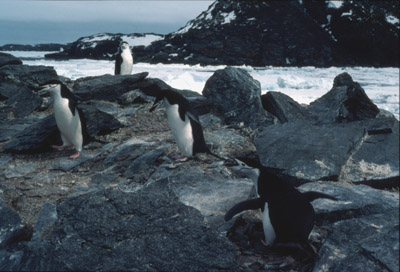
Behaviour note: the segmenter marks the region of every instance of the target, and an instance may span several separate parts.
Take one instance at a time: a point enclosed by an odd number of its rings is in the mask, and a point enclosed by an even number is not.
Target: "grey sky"
[[[24,1],[18,0],[8,1],[0,0],[0,45],[7,43],[35,43],[58,42],[71,42],[82,36],[105,32],[117,33],[152,32],[164,34],[174,31],[185,25],[187,21],[194,18],[211,5],[213,1],[31,1]]]

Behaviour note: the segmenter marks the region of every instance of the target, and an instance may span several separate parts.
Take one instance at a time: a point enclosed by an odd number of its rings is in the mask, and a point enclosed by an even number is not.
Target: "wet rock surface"
[[[395,271],[398,245],[398,191],[391,192],[351,183],[380,178],[392,178],[398,181],[398,148],[398,121],[392,117],[378,115],[364,120],[326,123],[320,123],[308,115],[306,119],[287,118],[286,123],[253,128],[228,125],[225,119],[213,115],[216,110],[209,100],[188,91],[181,91],[186,97],[204,101],[200,109],[209,108],[200,115],[206,141],[212,152],[224,157],[258,157],[265,166],[280,168],[283,176],[289,181],[297,180],[300,190],[315,190],[337,197],[339,201],[317,200],[312,203],[316,212],[316,224],[309,240],[318,253],[311,257],[298,250],[268,248],[261,242],[264,236],[258,211],[247,212],[228,222],[223,221],[224,213],[234,204],[254,196],[253,182],[233,173],[229,164],[208,154],[200,154],[186,162],[176,162],[173,157],[180,154],[169,129],[165,113],[161,111],[149,112],[153,99],[141,94],[140,89],[171,88],[157,79],[147,79],[143,74],[126,77],[136,78],[134,83],[124,83],[120,78],[100,77],[95,89],[100,90],[102,81],[106,87],[108,78],[118,86],[125,86],[110,99],[104,94],[96,94],[101,100],[90,98],[94,78],[85,78],[75,82],[86,101],[81,101],[93,141],[86,146],[78,159],[68,160],[73,151],[69,149],[59,152],[48,147],[57,142],[57,130],[52,113],[51,103],[41,111],[35,110],[27,116],[3,120],[0,133],[0,257],[0,270],[157,270],[180,271],[184,270],[275,271],[321,271],[337,271],[358,268],[370,271]],[[278,103],[283,110],[275,116],[290,116],[291,103]]]

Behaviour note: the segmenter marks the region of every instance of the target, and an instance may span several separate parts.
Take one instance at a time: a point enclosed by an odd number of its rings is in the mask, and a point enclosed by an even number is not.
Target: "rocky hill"
[[[135,59],[137,55],[141,55],[141,51],[155,41],[163,38],[163,35],[151,33],[140,34],[136,33],[130,34],[118,34],[104,33],[81,38],[67,46],[62,52],[49,54],[45,56],[46,58],[63,59],[77,59],[81,58],[98,59],[115,59],[115,55],[117,54],[120,43],[122,40],[127,41],[133,50]]]
[[[315,1],[308,0],[300,1],[224,1],[216,0],[209,8],[176,32],[168,34],[164,38],[140,48],[133,49],[137,62],[166,63],[180,63],[210,65],[215,64],[261,66],[273,65],[278,66],[362,66],[399,66],[399,1]],[[116,42],[109,41],[103,46],[99,46],[96,54],[86,48],[94,46],[84,44],[82,39],[75,42],[71,49],[61,54],[52,56],[103,58],[108,58],[115,53]]]
[[[61,51],[68,47],[68,45],[55,43],[52,43],[48,44],[39,44],[31,45],[11,44],[6,44],[2,46],[0,46],[0,51]]]
[[[279,176],[303,191],[320,191],[336,197],[338,201],[318,199],[312,203],[316,211],[316,224],[309,241],[319,253],[311,258],[298,250],[284,251],[268,248],[262,244],[263,234],[259,216],[251,211],[228,222],[223,221],[224,213],[236,203],[253,196],[253,181],[236,175],[228,164],[204,153],[182,164],[171,159],[178,152],[163,111],[149,113],[154,98],[144,95],[141,90],[159,90],[172,88],[161,80],[147,77],[147,73],[119,76],[107,75],[83,78],[73,81],[61,78],[80,99],[80,105],[87,119],[88,131],[97,140],[85,146],[81,156],[73,161],[66,158],[73,150],[55,151],[49,147],[61,140],[52,112],[51,99],[38,91],[40,83],[59,77],[52,67],[26,65],[9,55],[1,54],[0,59],[0,270],[59,271],[71,270],[244,271],[250,270],[283,271],[348,271],[352,269],[374,271],[394,271],[398,268],[399,220],[399,120],[379,109],[369,99],[362,88],[346,73],[337,76],[330,91],[305,108],[284,94],[271,92],[261,96],[260,84],[244,70],[230,67],[215,72],[207,82],[202,95],[186,90],[179,90],[199,113],[206,140],[212,151],[220,155],[254,159],[258,157],[263,165],[276,169]]]

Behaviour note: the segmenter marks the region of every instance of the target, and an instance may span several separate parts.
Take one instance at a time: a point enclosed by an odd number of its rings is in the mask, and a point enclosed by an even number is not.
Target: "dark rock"
[[[23,131],[19,133],[3,148],[2,152],[17,153],[36,153],[48,151],[50,150],[52,144],[61,140],[60,134],[58,130],[54,116],[50,115],[51,116],[46,117],[24,129]]]
[[[58,79],[57,74],[53,67],[41,66],[15,65],[8,65],[6,66],[0,67],[0,95],[7,97],[11,96],[9,91],[2,85],[5,84],[22,84],[28,87],[33,91],[37,91],[39,89],[40,85],[47,81],[52,80]]]
[[[279,124],[265,128],[254,141],[261,162],[264,166],[283,169],[286,174],[311,180],[325,179],[334,180],[358,181],[367,178],[372,178],[378,175],[382,178],[398,175],[398,157],[396,153],[398,149],[398,121],[392,118],[378,118],[361,121],[341,124],[317,125],[307,121],[301,121]],[[390,128],[394,132],[386,135],[368,135],[367,131],[375,127]],[[382,152],[382,148],[388,151],[389,156]],[[382,137],[382,139],[373,139],[376,137]],[[380,169],[379,173],[374,170]],[[374,142],[369,143],[369,139]]]
[[[228,67],[222,70],[217,70],[207,81],[203,90],[203,94],[223,117],[224,121],[230,124],[238,124],[242,122],[246,125],[254,128],[255,127],[262,123],[273,123],[272,117],[268,116],[262,107],[261,100],[261,90],[259,82],[253,79],[245,70],[231,67]]]
[[[0,142],[8,141],[9,140],[14,136],[18,134],[24,130],[24,129],[33,124],[38,122],[41,118],[41,116],[36,116],[32,117],[22,118],[9,120],[5,116],[1,122],[0,120]]]
[[[132,160],[133,161],[148,150],[150,146],[150,143],[137,139],[131,139],[121,144],[113,150],[113,152],[106,157],[103,163],[105,168],[112,166],[123,164],[126,168]]]
[[[236,179],[228,178],[220,174],[219,170],[222,170],[222,166],[214,165],[215,170],[210,173],[208,173],[197,167],[189,170],[183,170],[172,173],[168,177],[168,186],[172,189],[183,204],[193,207],[199,211],[206,217],[208,223],[217,226],[224,222],[223,218],[226,212],[234,205],[238,202],[248,199],[254,186],[253,182],[248,179]],[[156,186],[159,181],[154,182]]]
[[[41,106],[42,102],[42,98],[36,93],[40,84],[52,79],[58,79],[57,73],[55,71],[52,67],[40,66],[14,65],[7,65],[0,68],[0,100],[5,100],[4,106],[0,106],[0,116],[4,119],[25,117]]]
[[[400,148],[399,141],[400,137],[399,132],[399,121],[394,117],[388,117],[384,118],[378,118],[371,126],[367,128],[367,135],[365,135],[359,145],[354,148],[351,155],[341,170],[341,175],[339,178],[343,180],[359,182],[374,179],[382,179],[399,176],[399,152]],[[369,133],[372,131],[376,132],[383,131],[386,133]]]
[[[62,50],[67,47],[67,45],[54,43],[50,43],[46,44],[38,44],[32,45],[12,44],[6,44],[2,46],[0,46],[0,50],[3,51],[58,51]]]
[[[0,67],[7,65],[18,65],[22,64],[22,61],[14,56],[10,54],[0,52]]]
[[[80,107],[84,114],[86,120],[86,124],[89,135],[94,136],[99,136],[108,134],[124,126],[112,115],[102,111],[92,106],[88,105],[81,105]]]
[[[22,84],[16,85],[11,85],[2,84],[1,88],[7,88],[7,92],[13,92],[13,95],[6,100],[5,106],[7,107],[8,111],[3,112],[3,114],[7,114],[7,117],[11,115],[16,118],[22,118],[27,116],[40,107],[42,103],[42,98],[38,94],[31,91],[27,86]]]
[[[44,240],[50,233],[57,219],[57,214],[56,205],[52,203],[47,202],[45,203],[44,203],[39,213],[35,224],[33,230],[33,234],[32,239],[33,241],[37,241]]]
[[[60,143],[61,137],[53,114],[42,119],[26,128],[22,131],[15,135],[13,139],[3,148],[2,152],[17,153],[28,153],[28,154],[45,152],[50,150],[52,144]],[[96,109],[92,106],[86,105],[81,105],[82,110],[83,110],[89,135],[96,136],[105,135],[122,127],[121,123],[111,115]]]
[[[319,257],[316,261],[313,271],[319,271],[323,270],[328,271],[397,271],[399,264],[398,258],[399,240],[399,224],[398,209],[384,213],[361,218],[344,220],[333,224],[329,234],[325,242],[319,252]]]
[[[122,95],[132,90],[137,89],[135,84],[141,82],[146,78],[148,74],[147,72],[131,75],[107,75],[92,77],[81,78],[75,81],[73,88],[74,94],[78,96],[81,101],[95,100],[118,101]]]
[[[344,60],[340,65],[347,65],[370,66],[399,66],[399,51],[394,49],[399,47],[399,31],[400,27],[399,20],[399,2],[395,1],[370,1],[366,2],[343,2],[342,6],[338,9],[329,9],[330,20],[324,27],[326,31],[330,32],[335,39],[337,47],[343,48],[348,56],[350,56],[349,60]]]
[[[158,159],[166,150],[170,145],[168,144],[159,147],[136,158],[128,167],[124,174],[125,177],[133,179],[137,183],[145,183],[154,171],[156,167],[156,162]]]
[[[302,192],[313,191],[321,192],[337,198],[339,200],[335,201],[327,199],[317,199],[312,202],[312,204],[316,213],[316,225],[330,225],[334,222],[356,218],[361,218],[377,214],[385,214],[388,212],[392,212],[399,208],[398,194],[391,192],[383,191],[374,189],[368,186],[361,185],[357,186],[346,186],[339,184],[334,184],[331,182],[310,182],[297,188]],[[353,232],[359,232],[355,228]]]
[[[7,207],[3,205],[0,200],[0,219],[1,217],[0,224],[0,250],[19,240],[22,235],[23,235],[25,227],[21,220],[20,216],[14,211]]]
[[[261,97],[263,108],[273,115],[277,117],[280,122],[282,123],[300,120],[306,120],[307,116],[306,109],[291,98],[283,93],[270,91],[263,95]]]
[[[25,258],[21,264],[14,263],[13,268],[23,266],[28,270],[78,270],[146,270],[150,269],[174,271],[223,270],[235,270],[237,266],[234,248],[227,239],[205,225],[199,212],[180,203],[173,192],[167,188],[164,180],[158,182],[156,186],[151,186],[133,193],[126,193],[116,189],[112,189],[87,194],[66,200],[57,207],[58,218],[49,237],[49,242],[38,247],[29,246],[30,254],[25,253]]]
[[[333,88],[327,93],[310,104],[307,109],[310,115],[314,116],[314,118],[323,123],[344,122],[349,122],[375,118],[379,112],[379,110],[375,104],[369,99],[365,92],[358,83],[354,82],[349,74],[344,73],[337,76],[334,80]]]

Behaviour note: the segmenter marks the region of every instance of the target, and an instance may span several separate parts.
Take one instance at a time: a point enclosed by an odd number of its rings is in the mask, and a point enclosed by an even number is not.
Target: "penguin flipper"
[[[123,60],[121,54],[122,53],[118,53],[116,57],[115,66],[115,75],[117,75],[121,73],[121,65]]]
[[[79,117],[81,124],[82,135],[83,141],[83,145],[85,145],[89,143],[91,141],[95,139],[89,135],[86,124],[86,120],[83,112],[80,108],[76,107],[77,111],[78,111]]]
[[[314,191],[308,191],[310,192],[306,192],[302,193],[303,196],[310,202],[311,202],[316,199],[320,198],[324,198],[337,201],[338,199],[329,195],[322,193]]]
[[[252,199],[240,202],[234,206],[226,213],[224,218],[226,222],[227,221],[230,220],[233,216],[246,210],[254,210],[259,209],[263,207],[265,202],[263,199],[259,198],[255,199]]]
[[[75,110],[77,107],[77,100],[73,93],[68,89],[68,87],[63,84],[61,84],[61,97],[68,99],[68,106],[73,116],[75,116]]]

